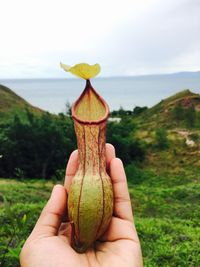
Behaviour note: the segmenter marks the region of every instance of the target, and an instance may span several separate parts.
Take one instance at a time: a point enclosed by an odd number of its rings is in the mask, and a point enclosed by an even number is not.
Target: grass
[[[199,251],[198,244],[198,234],[199,228],[196,228],[193,223],[189,220],[185,220],[161,218],[136,218],[136,226],[140,237],[141,243],[143,250],[143,254],[145,266],[167,266],[172,267],[179,266],[183,267],[194,266],[199,266],[199,262],[198,255]]]
[[[200,196],[200,172],[199,168],[192,165],[180,168],[179,163],[174,163],[175,169],[170,166],[162,164],[164,159],[166,162],[166,157],[162,158],[157,156],[155,164],[144,168],[133,165],[126,167],[126,172],[129,179],[129,190],[131,197],[134,210],[136,227],[141,241],[142,248],[145,266],[200,266],[200,251],[199,247],[200,235],[200,208],[199,204]],[[179,171],[175,170],[179,165]],[[166,150],[163,154],[168,153]]]
[[[182,170],[182,175],[170,175],[169,170],[167,175],[163,176],[155,173],[155,167],[150,170],[144,169],[135,165],[129,165],[126,169],[129,180],[129,190],[134,210],[136,227],[141,241],[142,248],[145,266],[151,267],[156,266],[184,266],[200,266],[199,249],[199,240],[200,224],[199,226],[200,216],[199,198],[200,186],[198,183],[198,170],[193,169],[193,172],[186,170]],[[48,182],[40,180],[24,180],[20,181],[12,180],[0,179],[0,223],[2,226],[0,229],[0,239],[3,241],[0,247],[0,255],[6,255],[4,259],[4,266],[8,267],[13,266],[19,266],[17,256],[19,253],[20,249],[16,249],[21,240],[23,241],[27,238],[50,194],[53,184],[52,180]],[[6,244],[9,243],[12,233],[13,221],[18,232],[9,245],[10,250],[7,249],[7,254],[5,254]],[[3,202],[3,195],[10,204],[11,214],[10,218]],[[21,226],[17,224],[17,220],[22,221],[26,215],[26,222]]]
[[[15,267],[19,266],[19,262],[18,257],[23,243],[30,233],[45,203],[49,197],[53,184],[52,182],[48,182],[40,180],[19,181],[12,179],[0,179],[0,222],[1,226],[0,231],[0,240],[2,241],[0,244],[0,266],[11,267]]]

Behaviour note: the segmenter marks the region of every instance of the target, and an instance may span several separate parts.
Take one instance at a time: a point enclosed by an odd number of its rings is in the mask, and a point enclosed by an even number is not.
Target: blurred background
[[[199,228],[200,134],[200,0],[161,1],[155,0],[94,1],[88,0],[83,1],[75,0],[40,1],[9,0],[0,2],[0,31],[1,35],[0,48],[0,222],[0,267],[19,266],[19,253],[24,242],[34,225],[50,194],[53,184],[63,182],[67,162],[71,152],[77,147],[70,107],[85,88],[85,81],[71,76],[60,68],[60,62],[71,65],[83,62],[91,64],[99,63],[101,67],[101,75],[91,80],[92,84],[109,105],[110,115],[107,125],[107,141],[115,145],[117,156],[123,160],[127,176],[136,225],[141,242],[145,266],[199,266]]]

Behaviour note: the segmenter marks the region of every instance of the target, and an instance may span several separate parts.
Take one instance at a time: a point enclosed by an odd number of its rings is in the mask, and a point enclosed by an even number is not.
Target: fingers
[[[64,239],[64,241],[68,243],[69,244],[71,243],[72,237],[72,228],[70,223],[62,223],[59,230],[59,234],[58,234],[60,237]]]
[[[110,163],[112,160],[112,159],[116,157],[115,153],[115,149],[113,145],[108,143],[106,145],[106,161],[107,169],[110,170]]]
[[[113,242],[122,239],[131,240],[135,242],[139,242],[138,236],[135,228],[134,223],[130,222],[131,221],[121,219],[117,217],[113,217],[110,223],[108,230],[101,236],[100,240],[102,241],[106,241]]]
[[[126,177],[122,161],[117,158],[115,158],[111,161],[110,166],[110,173],[113,185],[114,199],[114,215],[119,218],[133,222],[133,217],[130,199]]]
[[[30,237],[30,239],[34,239],[40,237],[48,237],[57,235],[59,228],[61,223],[62,217],[66,209],[67,197],[66,191],[64,187],[61,185],[57,185],[53,188],[51,196],[43,210],[34,228]]]
[[[66,173],[65,177],[64,186],[66,189],[68,193],[69,189],[72,179],[74,176],[78,167],[78,150],[76,150],[72,152],[69,159],[66,169]]]
[[[73,178],[75,174],[78,167],[78,150],[74,150],[76,151],[73,151],[70,157],[67,165],[65,178],[64,185],[68,193],[70,185]],[[110,144],[106,144],[106,163],[108,171],[109,171],[110,167],[110,163],[113,158],[115,158],[115,150],[114,146]]]

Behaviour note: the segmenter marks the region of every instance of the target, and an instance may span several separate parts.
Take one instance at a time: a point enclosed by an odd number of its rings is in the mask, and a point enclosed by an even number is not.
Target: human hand
[[[67,193],[72,180],[78,166],[78,154],[75,150],[71,155],[66,169],[65,186],[57,185],[54,187],[50,198],[43,210],[31,234],[23,246],[20,257],[21,267],[83,267],[108,267],[112,266],[117,267],[143,267],[140,244],[134,224],[129,193],[124,169],[121,160],[115,157],[115,151],[113,145],[107,144],[106,149],[107,166],[108,172],[112,180],[114,196],[114,210],[110,225],[107,230],[101,238],[95,242],[94,246],[85,253],[81,254],[77,253],[71,246],[71,226],[69,222],[62,223],[63,217],[67,210]]]

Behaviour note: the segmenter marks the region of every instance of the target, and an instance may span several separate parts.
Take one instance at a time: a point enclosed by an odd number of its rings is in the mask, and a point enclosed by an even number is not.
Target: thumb
[[[61,185],[55,185],[52,191],[51,196],[43,210],[31,234],[30,239],[34,239],[40,237],[48,237],[57,235],[62,219],[64,213],[65,213],[67,206],[67,194],[65,188]]]

